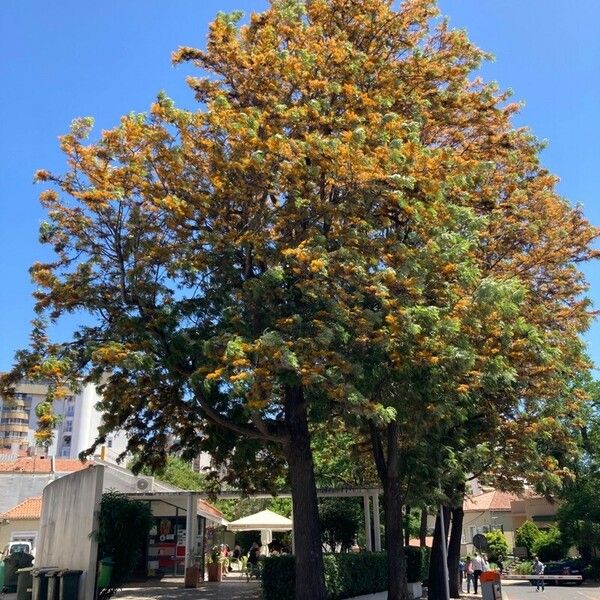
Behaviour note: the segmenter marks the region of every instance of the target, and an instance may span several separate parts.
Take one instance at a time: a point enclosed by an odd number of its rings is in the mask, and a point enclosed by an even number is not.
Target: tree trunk
[[[419,535],[420,547],[426,547],[427,528],[428,522],[428,511],[426,507],[421,510],[420,530]]]
[[[445,588],[443,563],[444,559],[443,554],[443,540],[447,538],[450,513],[448,508],[444,506],[444,520],[445,530],[442,534],[441,527],[440,514],[437,515],[436,520],[433,543],[431,554],[429,574],[428,600],[447,600],[445,596]]]
[[[384,492],[385,520],[385,535],[388,570],[388,600],[407,600],[408,596],[406,565],[406,555],[404,549],[402,533],[403,529],[401,484],[400,477],[400,453],[398,437],[398,424],[394,421],[388,425],[386,433],[387,441],[387,457],[383,448],[381,432],[371,425],[371,438],[374,457],[377,470]]]
[[[408,505],[406,505],[405,510],[404,536],[404,546],[407,547],[410,545],[410,517],[411,507]]]
[[[302,389],[298,387],[287,387],[285,394],[285,420],[289,436],[289,440],[285,447],[291,487],[294,521],[294,536],[296,569],[295,600],[326,600],[326,595],[323,560],[319,522],[316,486],[306,411]]]
[[[460,551],[462,535],[462,528],[464,515],[464,511],[462,505],[452,509],[452,525],[448,549],[448,568],[449,574],[450,598],[460,598],[460,575],[459,571]]]
[[[407,600],[408,596],[406,564],[406,558],[402,536],[403,525],[401,489],[399,475],[395,477],[388,477],[384,490],[387,561],[388,567],[388,600]]]

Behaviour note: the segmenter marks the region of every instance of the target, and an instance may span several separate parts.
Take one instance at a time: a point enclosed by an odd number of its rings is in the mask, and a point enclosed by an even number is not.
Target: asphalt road
[[[503,600],[532,600],[536,598],[547,600],[600,600],[600,587],[584,585],[582,586],[566,585],[558,586],[546,586],[544,593],[536,591],[535,586],[519,582],[503,582],[502,586],[503,594]]]

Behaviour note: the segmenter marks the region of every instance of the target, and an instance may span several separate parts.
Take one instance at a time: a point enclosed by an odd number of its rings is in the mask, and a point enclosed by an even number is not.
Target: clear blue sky
[[[125,112],[145,110],[161,88],[183,106],[193,106],[192,95],[183,82],[189,68],[171,66],[169,53],[179,45],[203,45],[207,24],[219,10],[260,10],[266,6],[267,0],[106,0],[102,2],[22,0],[0,0],[0,79],[1,85],[0,194],[0,371],[10,367],[15,350],[27,343],[32,306],[28,266],[47,254],[37,241],[37,229],[44,215],[36,199],[40,190],[32,184],[32,173],[39,168],[61,171],[64,162],[57,146],[57,136],[65,132],[74,116],[94,116],[98,128],[112,127]],[[451,18],[451,25],[467,29],[475,43],[496,55],[496,61],[483,68],[484,76],[514,90],[516,98],[527,102],[517,124],[531,126],[534,132],[551,143],[542,158],[547,166],[561,177],[560,192],[572,201],[583,203],[589,220],[600,226],[600,207],[597,201],[600,151],[600,2],[593,0],[440,0],[442,11]],[[600,308],[600,263],[586,268],[591,284],[591,296]],[[595,325],[587,336],[592,357],[600,365],[600,325]],[[57,332],[63,337],[67,324]]]

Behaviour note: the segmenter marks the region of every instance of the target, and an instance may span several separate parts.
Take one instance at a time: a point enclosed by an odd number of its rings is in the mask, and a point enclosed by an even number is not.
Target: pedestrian
[[[463,583],[465,575],[465,562],[461,557],[459,560],[459,579],[460,591],[463,592]]]
[[[540,592],[540,586],[543,593],[545,590],[544,578],[543,578],[545,567],[543,563],[539,560],[538,556],[535,555],[533,565],[533,574],[541,577],[536,580],[536,592]]]
[[[260,554],[260,548],[258,543],[254,541],[249,552],[248,561],[249,565],[255,566],[258,562]]]
[[[477,594],[478,590],[478,585],[481,574],[486,570],[486,564],[484,558],[477,553],[476,552],[473,561],[473,581],[474,593]]]
[[[238,572],[240,569],[240,562],[242,555],[242,551],[241,547],[237,541],[236,540],[232,554],[232,564],[234,560],[235,561],[237,568]]]
[[[467,593],[470,593],[471,588],[472,584],[474,588],[474,573],[473,562],[470,556],[466,556],[465,569],[467,584]]]

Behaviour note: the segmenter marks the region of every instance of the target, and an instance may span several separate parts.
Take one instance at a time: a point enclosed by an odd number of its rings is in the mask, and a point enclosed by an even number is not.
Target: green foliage
[[[325,548],[332,552],[336,552],[339,545],[342,552],[348,551],[355,542],[362,520],[362,511],[359,498],[327,498],[320,501],[319,506],[319,514],[322,536],[322,540]]]
[[[154,476],[167,483],[185,490],[198,491],[202,491],[206,489],[206,478],[203,474],[195,472],[191,467],[189,462],[175,456],[169,456],[166,460],[165,466],[157,470],[153,470],[147,466],[142,467],[140,472],[150,476]],[[131,466],[135,471],[135,463]]]
[[[292,509],[291,499],[287,498],[279,498],[274,498],[262,499],[246,498],[231,500],[217,500],[214,505],[223,513],[225,520],[232,521],[250,515],[263,510],[270,510],[276,513],[284,516],[290,518]]]
[[[588,563],[595,557],[600,555],[600,476],[600,381],[594,381],[588,372],[573,393],[584,392],[586,400],[581,416],[581,420],[574,432],[580,447],[580,457],[572,468],[576,475],[575,479],[567,483],[562,490],[562,503],[557,513],[558,526],[564,542],[577,547],[584,561]]]
[[[564,541],[558,528],[553,527],[548,530],[540,532],[540,536],[535,542],[533,546],[533,552],[539,557],[542,562],[546,562],[554,560],[559,560],[566,557],[570,545]]]
[[[295,559],[293,555],[284,555],[265,558],[262,573],[262,578],[263,600],[294,600],[295,578]]]
[[[115,492],[103,493],[100,509],[98,530],[93,533],[99,544],[99,558],[112,558],[114,565],[110,587],[100,590],[98,600],[106,600],[111,597],[128,581],[141,557],[141,550],[148,537],[149,532],[152,526],[152,512],[147,503],[130,499],[125,495]]]
[[[600,557],[596,557],[591,559],[590,564],[585,568],[584,573],[585,577],[589,579],[593,579],[597,581],[600,580]]]
[[[530,558],[534,555],[534,546],[541,535],[540,529],[531,521],[527,521],[517,529],[515,533],[515,545],[518,547],[525,547]]]
[[[508,543],[503,532],[498,530],[496,530],[484,534],[488,544],[487,548],[487,552],[490,562],[498,562],[499,556],[505,557],[508,553]]]
[[[524,575],[529,575],[532,573],[533,565],[531,561],[524,561],[516,564],[514,568],[515,574]]]
[[[410,538],[418,538],[420,534],[421,513],[421,509],[413,508],[405,518],[404,526],[408,528]]]
[[[600,473],[587,471],[579,474],[576,480],[567,486],[563,493],[563,503],[557,513],[558,525],[563,538],[567,542],[576,546],[584,560],[589,561],[596,554],[600,552],[600,495],[598,491],[600,487]]]
[[[416,547],[410,546],[405,548],[407,567],[407,579],[409,583],[414,582],[423,581],[428,579],[430,558],[430,549],[426,547]]]
[[[339,600],[356,596],[380,592],[387,590],[387,557],[385,552],[362,552],[343,554],[328,554],[324,556],[326,585],[328,600]],[[295,570],[295,558],[289,555],[265,558],[262,574],[263,600],[294,600]],[[423,581],[429,569],[429,549],[411,547],[407,549],[407,569],[409,582]]]

